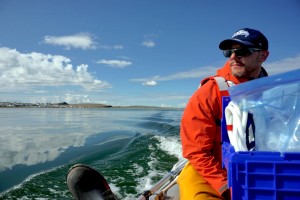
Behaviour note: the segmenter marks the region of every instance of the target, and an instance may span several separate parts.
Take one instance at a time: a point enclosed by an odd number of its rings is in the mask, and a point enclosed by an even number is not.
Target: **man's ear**
[[[260,61],[259,59],[260,62],[264,62],[267,58],[269,54],[269,51],[267,50],[263,50],[265,51],[261,51],[260,58],[259,57]]]

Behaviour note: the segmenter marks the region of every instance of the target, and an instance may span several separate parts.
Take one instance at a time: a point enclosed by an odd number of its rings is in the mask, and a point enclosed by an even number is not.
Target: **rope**
[[[247,124],[248,112],[245,110],[241,111],[237,104],[231,101],[225,109],[225,115],[227,127],[228,134],[231,145],[234,147],[235,151],[248,151],[246,139],[246,128]],[[245,104],[245,101],[242,101],[243,105]]]

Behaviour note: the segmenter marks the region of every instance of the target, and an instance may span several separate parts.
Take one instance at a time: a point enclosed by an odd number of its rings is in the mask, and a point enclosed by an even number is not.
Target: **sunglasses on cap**
[[[234,52],[236,57],[245,57],[250,55],[254,52],[256,51],[260,51],[263,49],[253,48],[238,48],[236,49],[232,49],[224,50],[223,52],[224,56],[229,58]]]

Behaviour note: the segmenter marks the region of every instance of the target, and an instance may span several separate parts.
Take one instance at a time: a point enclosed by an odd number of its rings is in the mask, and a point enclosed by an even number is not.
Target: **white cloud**
[[[99,64],[103,64],[107,65],[111,67],[118,68],[124,68],[132,64],[132,62],[123,60],[109,60],[103,59],[96,62]]]
[[[173,74],[165,76],[158,76],[158,75],[146,78],[142,78],[130,79],[130,81],[138,82],[161,81],[168,81],[184,79],[193,78],[199,78],[214,75],[217,69],[218,68],[211,66],[207,66],[201,68],[189,70],[189,71],[180,72]]]
[[[143,83],[143,85],[148,86],[153,86],[157,85],[157,82],[152,80],[153,81],[147,81]]]
[[[47,44],[54,45],[63,46],[67,49],[75,48],[88,49],[95,49],[96,47],[96,45],[92,38],[89,34],[85,33],[79,33],[79,34],[63,36],[45,36],[43,42]]]
[[[266,66],[265,67],[267,71],[270,75],[295,70],[300,68],[300,54],[296,55],[298,56],[286,58],[278,61],[271,62],[267,62],[262,66]]]
[[[130,81],[139,82],[144,82],[142,83],[154,81],[156,82],[159,81],[168,81],[184,79],[192,78],[196,78],[200,80],[203,78],[210,76],[215,75],[218,68],[221,68],[218,66],[204,66],[204,67],[176,73],[165,76],[160,76],[158,75],[150,77],[130,79]],[[299,69],[300,57],[300,53],[298,56],[292,57],[280,60],[279,61],[267,62],[263,64],[270,75],[281,73],[297,69]]]
[[[123,49],[125,48],[121,45],[115,45],[114,44],[113,49]]]
[[[77,95],[79,94],[75,95],[77,94],[66,93],[64,97],[63,96],[64,100],[63,101],[71,103],[91,103],[91,98],[87,95]],[[62,102],[62,100],[58,99],[60,100],[55,101],[58,102]]]
[[[144,41],[143,41],[142,45],[146,47],[152,48],[150,47],[155,47],[155,45],[154,41],[150,40],[146,40]]]
[[[96,79],[88,72],[88,67],[86,64],[82,64],[75,67],[71,64],[71,60],[68,58],[63,56],[38,53],[34,52],[28,53],[21,53],[14,49],[2,47],[0,50],[0,91],[22,90],[25,88],[34,88],[41,91],[39,88],[46,86],[50,87],[53,86],[80,86],[88,91],[93,90],[98,90],[111,87],[107,82]]]
[[[124,46],[122,45],[99,45],[99,48],[104,49],[105,49],[112,50],[110,49],[120,50],[124,49]]]

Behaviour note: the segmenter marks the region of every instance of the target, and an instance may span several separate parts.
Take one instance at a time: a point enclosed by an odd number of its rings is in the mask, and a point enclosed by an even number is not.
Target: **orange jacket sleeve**
[[[216,122],[221,119],[222,114],[220,96],[216,82],[212,80],[209,80],[196,91],[191,97],[183,113],[180,130],[181,141],[182,143],[183,156],[189,160],[192,165],[213,188],[221,195],[227,188],[227,175],[226,170],[222,168],[221,132],[220,124]]]

